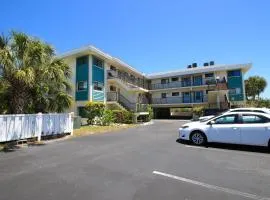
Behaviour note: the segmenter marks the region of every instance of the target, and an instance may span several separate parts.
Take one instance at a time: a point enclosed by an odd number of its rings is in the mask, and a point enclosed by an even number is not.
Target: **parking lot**
[[[28,200],[37,199],[41,200],[54,199],[92,199],[117,200],[140,199],[148,200],[153,199],[157,200],[182,199],[186,200],[203,199],[270,199],[270,155],[265,149],[237,146],[219,145],[215,144],[208,147],[198,147],[187,144],[183,144],[176,142],[178,135],[177,129],[185,122],[177,120],[157,120],[151,125],[141,126],[112,133],[99,134],[51,143],[37,147],[23,148],[17,151],[8,153],[0,153],[0,199],[23,199]]]

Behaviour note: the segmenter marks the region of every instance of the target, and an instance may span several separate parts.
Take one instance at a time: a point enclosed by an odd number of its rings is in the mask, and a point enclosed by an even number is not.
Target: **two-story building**
[[[72,81],[74,85],[73,95],[75,102],[71,110],[80,115],[86,102],[91,101],[96,101],[103,102],[111,109],[124,109],[132,111],[138,115],[147,115],[146,106],[151,103],[156,118],[169,117],[181,115],[181,112],[177,112],[177,109],[186,108],[191,108],[199,105],[203,106],[207,109],[227,109],[233,106],[241,106],[245,104],[244,74],[251,68],[251,64],[217,65],[211,62],[201,67],[194,65],[190,65],[187,69],[175,71],[146,75],[120,60],[92,46],[87,46],[82,48],[73,50],[63,54],[59,57],[64,59],[66,63],[71,66],[73,74]]]

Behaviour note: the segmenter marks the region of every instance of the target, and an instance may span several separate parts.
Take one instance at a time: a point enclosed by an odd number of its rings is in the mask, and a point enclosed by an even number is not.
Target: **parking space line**
[[[261,157],[270,158],[270,156],[266,155],[264,155],[257,153],[249,152],[245,152],[237,150],[225,149],[220,149],[208,147],[206,148],[207,147],[194,146],[188,145],[184,145],[185,147],[190,148],[197,149],[201,149],[211,151],[227,152],[234,152],[236,151],[240,153],[240,154],[257,156]]]
[[[253,194],[247,193],[232,189],[218,186],[214,185],[212,185],[194,180],[189,179],[182,177],[177,176],[170,174],[157,171],[153,171],[152,173],[156,175],[158,175],[173,179],[187,183],[200,186],[211,190],[215,190],[227,193],[234,195],[236,195],[244,197],[251,199],[258,200],[270,200],[270,198],[259,196],[255,194]]]

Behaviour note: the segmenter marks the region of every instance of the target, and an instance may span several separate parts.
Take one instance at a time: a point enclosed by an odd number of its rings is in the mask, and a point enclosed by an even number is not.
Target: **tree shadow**
[[[203,147],[208,148],[208,147],[218,149],[233,150],[247,152],[252,152],[259,153],[270,154],[270,150],[266,147],[254,146],[244,145],[232,144],[214,143],[209,143],[205,146]],[[187,144],[193,146],[195,146],[188,141],[180,139],[178,139],[175,141],[181,144]]]
[[[31,141],[24,142],[26,143],[21,143],[21,144],[16,141],[8,142],[3,144],[3,148],[0,150],[0,154],[1,152],[4,153],[11,153],[19,150],[25,147],[38,146],[43,146],[47,144],[41,142],[33,141],[29,140]]]

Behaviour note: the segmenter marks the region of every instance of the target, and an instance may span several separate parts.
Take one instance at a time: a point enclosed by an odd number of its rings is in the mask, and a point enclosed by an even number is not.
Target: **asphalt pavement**
[[[132,199],[136,200],[143,199],[167,200],[220,199],[270,199],[270,154],[263,149],[247,147],[222,145],[210,145],[210,147],[198,147],[187,144],[183,144],[176,142],[178,135],[177,129],[185,122],[177,120],[156,120],[152,125],[140,126],[116,132],[93,135],[49,143],[45,145],[24,148],[8,153],[0,153],[0,199],[7,200],[19,199],[24,200],[46,200],[50,199],[65,200],[73,199],[88,200],[127,200]]]

